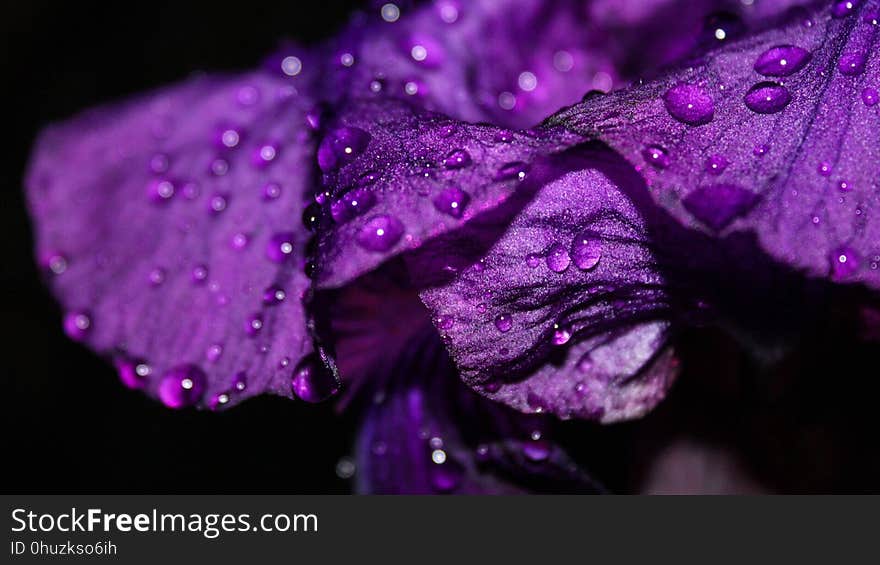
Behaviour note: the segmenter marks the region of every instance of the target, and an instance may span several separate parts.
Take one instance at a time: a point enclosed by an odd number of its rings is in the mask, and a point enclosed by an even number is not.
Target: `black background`
[[[76,2],[15,2],[5,5],[0,23],[4,110],[2,119],[2,242],[2,387],[0,395],[4,424],[2,434],[5,486],[21,491],[105,491],[220,492],[243,491],[349,492],[349,485],[333,473],[337,460],[351,451],[351,422],[334,414],[331,406],[308,406],[278,398],[257,398],[223,414],[172,411],[120,385],[112,367],[62,334],[58,307],[42,284],[31,255],[32,242],[21,190],[21,178],[33,140],[41,128],[85,108],[183,78],[195,71],[246,69],[255,65],[285,37],[314,43],[344,24],[356,3],[352,1],[310,2],[260,0],[223,8],[223,3],[160,2],[117,2],[98,5]]]
[[[333,473],[338,459],[351,453],[354,416],[336,414],[330,405],[310,406],[280,398],[259,397],[223,413],[168,410],[153,400],[124,388],[109,365],[62,334],[59,309],[43,285],[32,258],[30,228],[22,197],[21,178],[33,140],[41,127],[88,107],[179,80],[196,71],[248,69],[285,37],[315,43],[343,25],[358,1],[307,2],[263,0],[237,5],[235,9],[187,2],[111,3],[102,6],[42,1],[11,3],[0,20],[3,113],[0,119],[2,204],[0,340],[0,409],[3,413],[2,454],[5,487],[19,491],[247,492],[346,493],[351,486]],[[691,437],[731,449],[764,487],[785,492],[876,492],[880,466],[877,442],[876,398],[880,397],[880,381],[876,380],[880,345],[854,342],[851,334],[818,318],[806,325],[802,345],[770,369],[758,370],[729,339],[703,329],[680,340],[684,371],[670,398],[643,421],[609,428],[567,423],[561,436],[592,472],[615,490],[629,490],[637,478],[639,462],[676,437]]]

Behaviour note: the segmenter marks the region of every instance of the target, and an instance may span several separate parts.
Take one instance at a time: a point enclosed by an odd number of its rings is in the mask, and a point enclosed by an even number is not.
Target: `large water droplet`
[[[338,168],[352,161],[365,150],[371,139],[370,134],[362,129],[351,127],[340,127],[330,132],[322,141],[318,150],[318,162],[322,171],[329,172]]]
[[[397,219],[391,216],[382,214],[372,217],[365,223],[358,234],[357,239],[358,244],[368,250],[376,252],[384,252],[393,248],[400,239],[403,234],[404,230],[403,224]]]
[[[778,112],[785,108],[791,102],[791,96],[786,88],[780,84],[768,81],[764,81],[756,84],[747,92],[744,98],[745,105],[751,110],[757,113],[764,114],[770,114]]]
[[[376,203],[376,197],[371,189],[364,187],[355,187],[331,204],[331,214],[334,220],[338,223],[344,223],[369,211]]]
[[[321,361],[318,355],[313,353],[306,356],[297,366],[294,370],[291,382],[291,387],[294,394],[302,400],[313,403],[323,401],[335,394],[338,390],[338,384],[334,376]]]
[[[791,45],[780,45],[769,49],[763,52],[757,59],[754,65],[754,69],[759,73],[766,76],[779,77],[784,77],[789,76],[801,70],[811,58],[810,52],[802,48]]]
[[[519,161],[507,163],[499,168],[495,175],[495,179],[500,181],[514,178],[521,181],[524,180],[528,171],[529,167],[526,163]]]
[[[442,213],[446,214],[455,218],[460,218],[470,200],[470,195],[466,192],[457,187],[451,186],[444,189],[434,198],[433,203],[436,209]]]
[[[709,123],[714,117],[714,103],[708,92],[702,87],[691,84],[678,84],[667,91],[664,96],[664,103],[667,110],[672,117],[681,122],[694,126]]]
[[[158,394],[161,401],[170,408],[180,408],[194,405],[199,402],[204,392],[207,381],[205,373],[197,365],[183,364],[171,369],[164,374],[159,386]]]
[[[545,252],[545,259],[548,269],[557,273],[562,273],[568,268],[571,262],[571,259],[565,246],[555,241]]]
[[[590,231],[586,231],[581,233],[573,239],[570,254],[575,265],[582,270],[588,270],[594,268],[598,263],[601,257],[602,249],[602,242],[596,233]]]
[[[557,346],[566,344],[571,338],[572,334],[570,328],[564,325],[554,324],[553,329],[552,343]]]
[[[687,195],[683,200],[684,207],[699,220],[709,227],[717,231],[723,229],[735,219],[749,211],[758,200],[757,195],[739,186],[724,184],[701,187]]]

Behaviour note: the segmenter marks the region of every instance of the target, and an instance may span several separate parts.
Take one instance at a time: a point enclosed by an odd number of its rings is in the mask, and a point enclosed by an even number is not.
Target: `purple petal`
[[[300,221],[315,150],[305,116],[313,101],[299,92],[308,87],[306,76],[279,78],[258,72],[234,77],[193,79],[123,104],[94,110],[45,131],[35,150],[26,185],[35,227],[38,259],[47,267],[53,290],[66,311],[65,329],[70,336],[113,358],[127,387],[142,389],[174,408],[193,405],[217,408],[263,391],[290,396],[292,368],[313,349],[306,328],[302,297],[309,284],[302,267],[307,234]]]
[[[420,247],[424,242],[463,225],[477,215],[497,207],[519,192],[541,183],[546,171],[540,168],[541,157],[561,150],[578,140],[578,136],[546,130],[516,133],[494,127],[455,122],[441,116],[416,110],[404,103],[392,101],[365,101],[348,104],[338,126],[330,127],[322,147],[338,147],[345,159],[328,168],[324,176],[326,190],[318,196],[330,211],[320,233],[318,281],[322,287],[336,287],[350,281],[397,254]],[[449,158],[454,152],[456,162],[450,167]],[[367,139],[367,144],[350,142]]]
[[[560,107],[578,101],[584,92],[593,89],[610,90],[616,77],[602,36],[591,23],[583,3],[574,1],[548,2],[537,0],[480,0],[465,3],[451,0],[424,4],[423,8],[401,11],[397,19],[383,21],[380,10],[372,11],[352,25],[330,47],[333,54],[330,65],[328,93],[352,97],[405,98],[424,108],[466,121],[484,121],[515,128],[533,125]]]
[[[468,229],[442,237],[416,259],[415,272],[424,274],[437,259],[471,254],[479,260],[453,273],[448,280],[420,293],[440,329],[465,382],[486,396],[524,412],[551,412],[560,416],[592,419],[608,422],[640,417],[663,398],[677,371],[677,362],[667,347],[671,303],[664,289],[666,284],[651,247],[646,223],[636,201],[638,196],[619,184],[609,154],[578,149],[553,161],[560,174],[542,186],[497,240],[488,240],[489,252],[482,254],[479,230],[492,233],[491,221],[474,220]]]
[[[365,494],[514,494],[530,492],[598,492],[600,488],[570,460],[563,450],[552,442],[545,422],[534,417],[515,413],[510,410],[481,398],[459,383],[454,368],[440,346],[421,350],[413,364],[398,369],[398,379],[380,394],[369,408],[359,432],[357,449],[358,491]]]
[[[604,140],[642,170],[656,200],[685,225],[724,235],[741,230],[755,233],[762,248],[773,257],[816,277],[880,286],[880,221],[870,212],[880,204],[877,179],[880,174],[880,144],[877,137],[880,115],[865,90],[876,88],[880,75],[877,43],[880,30],[866,14],[877,12],[877,1],[858,3],[837,17],[830,7],[808,15],[796,15],[784,26],[720,48],[693,65],[653,82],[605,97],[595,97],[561,113],[549,121]],[[662,153],[664,166],[645,166],[645,146],[660,147],[649,155]]]

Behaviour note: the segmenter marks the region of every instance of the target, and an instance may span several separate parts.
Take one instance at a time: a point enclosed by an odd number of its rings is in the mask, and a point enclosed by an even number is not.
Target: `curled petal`
[[[493,231],[488,221],[483,225],[476,219],[467,229],[437,240],[430,250],[433,257],[471,254],[479,259],[421,293],[461,372],[464,381],[483,394],[525,412],[550,412],[565,418],[574,417],[610,422],[641,416],[663,398],[676,373],[678,364],[667,347],[671,309],[664,276],[654,256],[643,215],[630,194],[601,170],[604,153],[595,154],[585,149],[574,149],[553,161],[559,174],[543,185],[499,237],[488,241],[488,250],[483,252],[479,234]],[[415,272],[431,271],[425,251]]]

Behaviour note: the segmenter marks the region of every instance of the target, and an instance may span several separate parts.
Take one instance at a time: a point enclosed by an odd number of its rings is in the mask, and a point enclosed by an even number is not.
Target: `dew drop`
[[[63,328],[68,337],[76,341],[80,341],[86,338],[92,330],[92,320],[89,314],[83,311],[71,311],[66,314],[63,321]]]
[[[282,188],[278,183],[274,182],[269,182],[264,185],[262,190],[263,198],[264,200],[269,201],[276,200],[281,196]]]
[[[128,388],[136,390],[142,389],[146,386],[149,376],[154,372],[152,368],[144,359],[124,357],[116,360],[115,364],[120,381]]]
[[[577,267],[582,270],[589,270],[594,268],[600,261],[602,250],[602,244],[601,240],[595,232],[590,231],[586,231],[581,233],[573,239],[570,253],[572,260]]]
[[[313,403],[322,401],[334,395],[338,390],[338,385],[335,377],[323,364],[317,354],[312,353],[306,356],[295,368],[291,380],[292,391],[299,399]]]
[[[526,263],[528,267],[533,269],[538,267],[540,265],[542,258],[540,254],[535,253],[531,253],[526,256]]]
[[[285,300],[287,296],[286,291],[279,286],[275,285],[271,285],[264,290],[263,295],[263,305],[270,306],[277,305]]]
[[[208,276],[208,270],[206,266],[202,265],[197,265],[192,268],[191,274],[191,279],[194,284],[203,284],[207,280]]]
[[[329,172],[339,168],[352,161],[365,150],[371,139],[370,134],[361,129],[353,127],[340,127],[330,132],[322,141],[318,150],[318,164],[322,171]]]
[[[701,187],[693,191],[683,199],[683,206],[700,221],[712,229],[717,231],[723,229],[736,218],[746,213],[754,206],[759,198],[753,193],[736,185],[723,184]]]
[[[446,168],[451,169],[457,169],[466,167],[470,165],[472,161],[470,154],[465,149],[455,149],[448,154],[444,159],[443,163]]]
[[[259,334],[263,328],[264,324],[264,320],[260,314],[251,314],[247,319],[245,323],[245,331],[247,335],[253,337]]]
[[[867,87],[861,92],[861,97],[865,105],[869,107],[875,106],[880,100],[880,95],[877,90],[871,87]]]
[[[763,81],[752,86],[746,94],[744,98],[745,105],[754,112],[761,114],[770,114],[779,112],[787,106],[791,101],[791,96],[786,88],[777,83],[768,81]]]
[[[715,154],[708,158],[705,167],[707,172],[715,176],[720,176],[729,165],[729,161],[722,155]]]
[[[831,175],[832,167],[830,163],[825,162],[821,162],[817,167],[817,171],[819,175],[827,177]]]
[[[769,49],[763,52],[757,59],[754,65],[754,69],[759,73],[766,76],[779,77],[787,77],[801,70],[809,61],[811,57],[810,52],[802,48],[791,45],[780,45]]]
[[[495,318],[494,323],[496,327],[499,331],[503,333],[507,332],[511,329],[513,324],[511,316],[508,314],[500,314]]]
[[[569,266],[571,262],[571,259],[566,248],[561,244],[555,241],[545,252],[545,260],[548,268],[552,271],[558,273],[564,272]]]
[[[362,247],[370,251],[379,252],[383,252],[388,251],[394,247],[403,235],[404,229],[403,224],[397,219],[391,216],[385,214],[374,216],[365,222],[358,234],[356,241]]]
[[[526,163],[519,161],[507,163],[499,168],[495,176],[495,180],[501,181],[503,180],[516,179],[520,181],[524,180],[528,171],[528,166]]]
[[[164,374],[160,383],[158,393],[160,399],[167,407],[176,409],[194,405],[199,402],[206,386],[207,378],[204,372],[197,365],[185,364],[174,367]]]
[[[691,84],[678,84],[667,91],[664,96],[664,103],[667,110],[674,119],[687,124],[695,126],[709,123],[714,118],[714,102],[706,90],[699,86]]]
[[[269,260],[278,263],[284,262],[288,257],[292,256],[294,249],[295,237],[292,232],[283,232],[273,235],[269,240],[266,249],[266,254]]]
[[[832,16],[836,18],[842,18],[852,14],[861,2],[861,0],[838,0],[832,6]]]
[[[336,222],[341,224],[364,214],[374,207],[376,203],[376,198],[374,192],[368,188],[364,187],[356,187],[345,194],[331,204],[331,215]]]
[[[433,199],[433,203],[436,209],[440,212],[456,218],[461,218],[464,211],[470,200],[470,195],[466,192],[457,187],[451,186],[444,189]]]
[[[658,145],[649,145],[642,150],[642,155],[646,162],[658,169],[667,169],[670,163],[670,158],[666,150],[662,147]]]
[[[850,277],[858,270],[859,264],[859,257],[853,249],[847,247],[843,247],[836,250],[831,253],[831,276],[836,280],[842,280]]]
[[[572,338],[571,329],[565,326],[558,324],[553,325],[554,330],[552,338],[552,343],[558,346],[566,344]]]
[[[59,275],[64,273],[68,267],[68,261],[66,257],[60,254],[53,254],[48,258],[47,265],[50,272],[55,275]]]
[[[845,76],[856,76],[864,73],[866,67],[867,59],[866,55],[863,53],[848,53],[841,56],[838,63],[838,68],[841,74]]]

